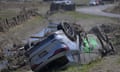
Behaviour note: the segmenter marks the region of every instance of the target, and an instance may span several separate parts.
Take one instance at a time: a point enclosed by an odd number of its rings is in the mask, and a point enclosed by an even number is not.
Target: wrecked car
[[[92,29],[87,33],[84,31],[80,25],[74,24],[67,22],[61,22],[59,23],[54,25],[48,26],[48,28],[39,33],[38,36],[32,36],[30,42],[27,44],[26,44],[24,48],[25,48],[26,52],[25,54],[29,61],[31,68],[34,72],[38,72],[42,70],[42,69],[46,69],[54,67],[55,68],[61,67],[69,64],[76,63],[80,63],[82,58],[81,54],[86,53],[94,53],[98,54],[102,57],[110,53],[114,52],[114,49],[111,43],[107,38],[107,36],[104,36],[99,29],[99,28],[96,27]],[[50,27],[53,30],[51,31],[50,32]],[[42,32],[42,36],[41,34]]]

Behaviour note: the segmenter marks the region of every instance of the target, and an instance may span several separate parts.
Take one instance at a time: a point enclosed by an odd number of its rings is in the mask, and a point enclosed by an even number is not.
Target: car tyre
[[[73,28],[70,24],[66,22],[62,22],[61,25],[62,30],[63,30],[66,35],[70,40],[75,41],[76,39],[76,34]]]

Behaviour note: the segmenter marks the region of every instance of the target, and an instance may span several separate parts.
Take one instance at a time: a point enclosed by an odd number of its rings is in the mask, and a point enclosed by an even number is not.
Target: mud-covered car
[[[41,38],[39,35],[40,34],[39,32],[38,36],[32,36],[31,42],[25,45],[25,49],[26,51],[25,55],[28,57],[31,68],[34,72],[38,72],[44,70],[42,69],[46,70],[53,67],[56,68],[66,65],[74,63],[80,63],[82,56],[81,58],[81,54],[86,53],[95,53],[101,56],[102,57],[110,53],[114,52],[114,50],[111,43],[109,42],[107,38],[103,36],[97,27],[91,29],[89,33],[84,32],[84,31],[80,25],[72,24],[68,22],[61,22],[61,23],[53,25],[52,28],[52,29],[56,28],[55,29],[54,31],[49,31],[49,30],[45,32],[44,33]],[[97,34],[95,31],[97,31],[98,30]],[[48,28],[49,29],[49,25]]]

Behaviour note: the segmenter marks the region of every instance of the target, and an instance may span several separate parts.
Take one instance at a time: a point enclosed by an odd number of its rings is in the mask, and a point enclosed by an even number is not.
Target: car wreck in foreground
[[[100,31],[100,28],[98,26],[91,29],[88,33],[84,32],[84,31],[80,25],[75,24],[67,22],[60,22],[62,23],[55,24],[51,24],[37,36],[35,36],[35,35],[30,38],[30,40],[25,46],[26,53],[25,54],[29,60],[29,61],[31,68],[34,72],[38,72],[44,70],[42,69],[47,70],[48,68],[50,69],[54,67],[54,68],[58,68],[69,64],[77,63],[82,64],[82,60],[85,60],[82,58],[86,58],[84,56],[84,54],[96,54],[101,57],[105,56],[109,54],[113,54],[115,51],[111,43],[106,35]],[[41,35],[42,32],[42,38],[40,35]]]

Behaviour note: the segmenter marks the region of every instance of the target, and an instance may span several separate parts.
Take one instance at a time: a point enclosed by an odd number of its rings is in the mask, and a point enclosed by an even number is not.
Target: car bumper
[[[65,59],[69,62],[67,63],[72,63],[73,61],[72,56],[71,58],[70,54],[65,51],[66,52],[62,52],[54,56],[48,58],[50,59],[46,60],[43,62],[35,69],[32,71],[38,72],[43,68],[46,66],[48,65],[46,64],[48,64],[55,60],[64,56],[65,56]]]

